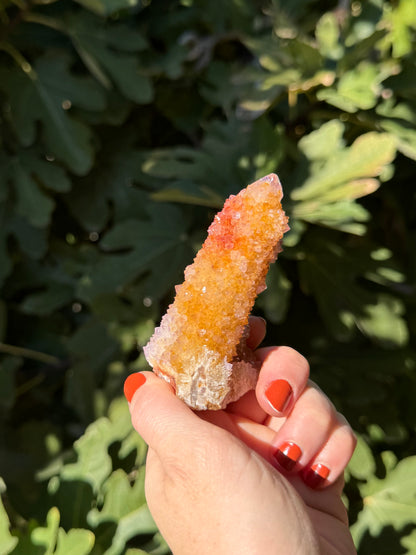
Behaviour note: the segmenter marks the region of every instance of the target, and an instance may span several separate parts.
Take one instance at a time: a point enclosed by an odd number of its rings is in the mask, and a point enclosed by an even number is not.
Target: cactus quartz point
[[[272,173],[227,199],[221,212],[216,215],[208,230],[208,236],[191,265],[186,268],[184,283],[176,287],[176,296],[144,350],[146,358],[156,373],[174,386],[177,395],[194,409],[221,409],[255,387],[258,375],[258,365],[253,353],[246,345],[248,317],[258,294],[265,289],[265,279],[270,263],[276,259],[284,232],[288,230],[287,219],[281,206],[282,190],[278,177]]]

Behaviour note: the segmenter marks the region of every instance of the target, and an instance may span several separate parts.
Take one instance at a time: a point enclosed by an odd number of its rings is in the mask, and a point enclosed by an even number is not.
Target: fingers
[[[322,449],[316,453],[302,472],[302,476],[306,484],[313,488],[317,488],[334,483],[343,473],[348,463],[351,458],[357,443],[356,437],[353,432],[348,423],[342,415],[337,413],[337,423]]]
[[[263,318],[254,316],[249,316],[249,323],[248,336],[246,342],[249,347],[254,350],[263,340],[265,336],[266,332],[266,322]]]
[[[262,366],[256,388],[256,394],[258,402],[264,411],[270,415],[281,416],[288,414],[302,393],[307,383],[309,375],[309,364],[305,358],[292,348],[283,346],[281,347],[262,348],[257,351],[257,356],[262,361]]]
[[[162,458],[167,457],[172,458],[172,454],[176,452],[178,443],[185,449],[187,444],[192,445],[192,438],[200,434],[207,424],[197,417],[187,405],[177,398],[168,383],[156,376],[151,372],[144,372],[130,375],[125,382],[125,392],[130,408],[133,426],[151,448]]]
[[[273,464],[281,471],[291,473],[300,472],[305,483],[312,488],[324,487],[335,482],[343,472],[355,448],[355,437],[344,417],[337,413],[328,398],[317,388],[311,383],[297,401],[290,414],[286,419],[274,418],[269,423],[270,427],[277,429],[271,444],[271,456]]]
[[[340,477],[352,455],[356,444],[356,439],[350,427],[343,416],[337,413],[331,402],[316,385],[309,381],[309,365],[306,359],[296,351],[288,347],[271,347],[257,350],[257,355],[262,363],[256,390],[256,396],[259,408],[264,414],[271,415],[260,420],[262,412],[258,414],[257,422],[261,421],[275,432],[268,458],[279,470],[291,474],[300,473],[305,483],[312,488],[322,488],[334,483]]]

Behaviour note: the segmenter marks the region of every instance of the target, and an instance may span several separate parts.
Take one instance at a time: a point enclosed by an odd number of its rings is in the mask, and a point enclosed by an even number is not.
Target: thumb
[[[129,404],[133,426],[149,446],[162,458],[166,456],[173,457],[179,446],[183,457],[183,452],[187,444],[192,450],[193,440],[198,438],[209,424],[200,419],[186,404],[177,397],[169,384],[151,372],[143,372],[130,375],[125,382],[124,391]]]

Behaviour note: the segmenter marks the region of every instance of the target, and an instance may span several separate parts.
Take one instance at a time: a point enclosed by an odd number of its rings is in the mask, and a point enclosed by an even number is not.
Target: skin
[[[344,417],[337,412],[327,397],[309,379],[309,367],[305,358],[288,346],[258,349],[257,354],[262,364],[256,389],[221,411],[194,412],[175,396],[170,386],[150,372],[145,372],[146,381],[133,395],[130,405],[133,426],[149,445],[146,473],[146,496],[150,510],[161,532],[175,555],[258,555],[316,555],[350,555],[356,553],[348,527],[347,514],[341,499],[343,484],[343,472],[355,448],[356,439]],[[283,413],[276,411],[265,396],[266,387],[275,379],[287,379],[293,390],[293,395]],[[293,441],[302,449],[302,455],[292,472],[285,471],[274,458],[275,450],[285,441]],[[307,486],[303,478],[303,471],[315,462],[324,464],[331,470],[327,480],[316,489]],[[251,318],[249,343],[254,349],[265,335],[265,322],[259,318]]]

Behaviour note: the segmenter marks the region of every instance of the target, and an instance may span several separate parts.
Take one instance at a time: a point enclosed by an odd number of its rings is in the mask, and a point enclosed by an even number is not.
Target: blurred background
[[[416,1],[214,0],[0,0],[0,555],[129,555],[170,553],[147,509],[143,489],[146,446],[132,430],[121,386],[128,373],[148,368],[141,350],[173,297],[174,289],[205,238],[207,227],[227,196],[267,173],[278,172],[285,191],[284,205],[292,229],[285,237],[281,256],[268,275],[268,289],[259,297],[253,312],[269,321],[265,344],[287,344],[301,351],[311,362],[312,376],[348,418],[360,440],[348,470],[345,497],[358,554],[416,554],[416,184]]]

